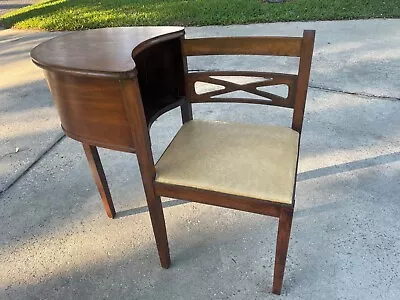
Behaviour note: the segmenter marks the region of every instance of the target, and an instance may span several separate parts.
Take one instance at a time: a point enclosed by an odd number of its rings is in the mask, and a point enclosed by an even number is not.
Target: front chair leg
[[[82,143],[91,171],[92,175],[94,179],[102,200],[104,208],[108,217],[113,219],[115,215],[115,209],[112,200],[110,191],[107,182],[106,178],[101,162],[98,152],[96,147],[85,143]]]
[[[170,257],[168,241],[164,216],[162,204],[160,196],[156,195],[153,184],[153,179],[155,176],[155,171],[153,159],[150,152],[142,153],[140,148],[136,152],[137,156],[146,198],[148,209],[151,221],[161,265],[165,269],[169,268],[170,264]],[[144,146],[149,147],[150,143],[149,143]]]
[[[276,251],[275,262],[273,283],[273,287],[272,292],[275,294],[280,295],[283,281],[285,266],[287,255],[290,236],[292,222],[293,212],[293,208],[282,208],[280,213],[279,220],[279,225],[278,229]]]
[[[168,241],[165,222],[162,205],[160,197],[155,195],[153,193],[147,195],[147,199],[148,207],[156,243],[161,265],[163,268],[168,269],[170,265],[170,257]]]

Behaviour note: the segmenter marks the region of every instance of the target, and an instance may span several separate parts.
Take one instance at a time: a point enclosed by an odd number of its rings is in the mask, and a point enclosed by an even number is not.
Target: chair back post
[[[120,86],[123,99],[123,103],[125,108],[126,116],[135,146],[135,152],[137,156],[140,170],[145,191],[147,198],[152,192],[152,183],[155,176],[155,170],[154,161],[151,149],[151,142],[144,111],[138,79],[136,78],[133,80],[120,80]]]
[[[303,33],[303,38],[301,50],[296,91],[294,107],[292,123],[292,129],[300,133],[301,133],[303,123],[305,107],[307,93],[310,74],[313,51],[314,46],[315,34],[315,30],[305,30]]]
[[[185,35],[180,38],[181,50],[182,58],[183,62],[184,82],[184,95],[186,95],[183,105],[181,107],[181,114],[183,123],[190,122],[188,121],[193,120],[193,116],[192,107],[190,100],[188,96],[189,95],[188,82],[188,72],[189,74],[188,67],[187,56],[184,52]]]

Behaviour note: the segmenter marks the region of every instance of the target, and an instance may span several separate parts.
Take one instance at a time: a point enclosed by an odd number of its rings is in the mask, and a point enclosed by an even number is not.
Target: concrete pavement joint
[[[61,133],[55,138],[54,142],[49,145],[51,146],[42,150],[34,161],[26,168],[21,171],[15,178],[15,179],[8,183],[0,192],[0,197],[2,196],[4,192],[5,192],[21,179],[26,173],[30,170],[48,153],[65,137],[65,133]]]
[[[339,90],[331,88],[319,86],[311,85],[309,85],[309,88],[317,89],[322,91],[338,93],[356,96],[370,98],[385,99],[383,100],[399,101],[400,99],[400,97],[393,97],[382,95],[377,95],[366,93],[358,92],[354,92],[342,90]]]

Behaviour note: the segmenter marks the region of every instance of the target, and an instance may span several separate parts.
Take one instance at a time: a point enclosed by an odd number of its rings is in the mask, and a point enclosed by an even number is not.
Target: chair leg
[[[192,107],[190,102],[186,101],[181,106],[181,110],[182,122],[185,123],[190,121],[193,120]]]
[[[142,152],[140,148],[138,148],[136,153],[138,161],[147,203],[148,209],[150,216],[154,235],[160,260],[161,266],[166,269],[170,267],[170,255],[167,235],[164,214],[160,196],[156,195],[153,184],[155,173],[154,165],[150,150],[147,152]]]
[[[283,281],[285,266],[287,255],[290,236],[292,221],[293,214],[293,210],[291,207],[290,209],[282,208],[279,218],[279,225],[278,229],[276,251],[275,262],[273,283],[273,287],[272,292],[275,294],[280,295]]]
[[[163,268],[168,269],[170,265],[170,257],[168,241],[165,222],[161,200],[161,198],[151,193],[152,195],[146,195],[148,206],[149,212],[151,220],[156,243],[161,265]]]
[[[107,182],[106,178],[101,162],[98,152],[96,147],[85,143],[82,143],[91,171],[92,175],[94,179],[102,200],[104,208],[108,217],[113,219],[115,215],[115,209],[112,200],[110,191]]]

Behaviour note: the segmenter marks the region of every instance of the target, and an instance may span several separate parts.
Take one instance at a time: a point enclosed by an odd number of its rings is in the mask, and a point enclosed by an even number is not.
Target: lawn
[[[352,19],[371,18],[393,18],[400,17],[400,0],[388,0],[384,1],[370,0],[297,0],[279,4],[264,3],[260,0],[50,0],[20,9],[0,17],[0,23],[7,28],[12,27],[30,29],[63,30],[77,30],[89,28],[143,25],[189,25],[193,26],[241,24],[267,22]]]

